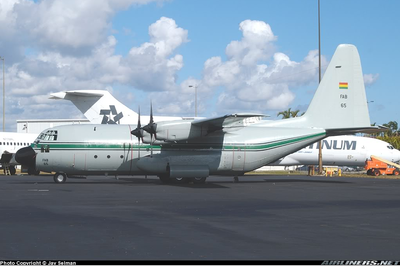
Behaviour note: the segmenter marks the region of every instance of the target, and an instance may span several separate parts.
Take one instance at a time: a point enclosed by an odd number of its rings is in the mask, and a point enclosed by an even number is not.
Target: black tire
[[[9,166],[10,175],[15,175],[16,173],[16,171],[15,166]]]
[[[39,175],[40,173],[40,171],[35,169],[36,168],[29,167],[28,170],[28,175]]]
[[[183,178],[173,178],[174,183],[179,184],[184,184],[189,182],[190,180],[189,178],[185,178],[181,177]]]
[[[58,172],[60,173],[56,173],[54,176],[54,178],[53,178],[55,183],[65,183],[67,178],[67,175],[64,173]]]
[[[374,175],[372,173],[372,169],[368,169],[367,171],[367,175]]]
[[[204,184],[206,181],[207,177],[203,177],[199,178],[199,177],[197,178],[193,178],[193,182],[196,184]]]
[[[393,175],[397,176],[400,175],[400,171],[396,169],[396,170],[393,171]]]
[[[378,169],[374,169],[372,173],[374,176],[379,176],[380,175],[380,171]]]

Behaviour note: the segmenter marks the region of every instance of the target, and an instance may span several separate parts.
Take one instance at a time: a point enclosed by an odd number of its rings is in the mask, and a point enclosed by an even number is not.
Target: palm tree
[[[277,115],[277,116],[282,115],[282,119],[285,119],[293,117],[297,117],[297,116],[300,111],[300,110],[291,111],[291,108],[287,109],[289,110],[279,112]],[[303,111],[303,113],[302,116],[304,113]]]

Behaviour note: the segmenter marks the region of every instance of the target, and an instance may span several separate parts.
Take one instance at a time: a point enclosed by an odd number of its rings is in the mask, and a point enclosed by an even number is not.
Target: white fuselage
[[[37,137],[39,135],[37,134],[22,133],[10,132],[0,132],[0,156],[7,155],[4,157],[10,157],[5,161],[8,163],[15,164],[16,162],[12,160],[11,156],[6,156],[10,154],[15,154],[20,148],[31,145]]]

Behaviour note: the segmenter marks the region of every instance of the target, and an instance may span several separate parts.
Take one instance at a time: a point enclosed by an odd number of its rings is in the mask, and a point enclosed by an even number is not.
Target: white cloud
[[[234,60],[239,62],[244,65],[251,65],[255,64],[258,60],[266,60],[272,51],[273,49],[272,42],[276,40],[277,38],[273,33],[270,26],[262,21],[258,21],[246,20],[241,22],[239,28],[243,33],[243,37],[241,41],[233,41],[227,46],[226,50],[226,54],[230,60]]]
[[[187,30],[179,27],[173,19],[162,17],[148,27],[149,41],[131,48],[128,54],[124,56],[115,54],[117,40],[111,33],[111,20],[117,11],[125,9],[134,4],[144,4],[151,1],[142,0],[118,1],[105,0],[93,1],[77,1],[44,0],[36,3],[28,0],[0,1],[0,30],[5,30],[4,37],[0,43],[0,49],[8,50],[6,75],[7,87],[7,124],[15,124],[15,119],[64,118],[80,116],[79,111],[69,107],[68,115],[63,109],[70,103],[62,101],[47,100],[50,92],[84,89],[104,89],[113,90],[112,86],[119,84],[146,92],[153,101],[158,114],[194,116],[194,88],[188,85],[197,86],[197,106],[199,117],[210,111],[222,114],[241,111],[264,112],[269,109],[284,109],[291,104],[294,98],[291,88],[312,82],[316,76],[318,62],[317,53],[311,50],[301,63],[293,61],[288,55],[276,51],[274,43],[277,39],[267,22],[247,20],[240,23],[239,28],[243,35],[240,41],[231,41],[226,48],[227,61],[218,56],[209,58],[204,64],[201,79],[189,78],[178,84],[178,74],[184,65],[184,57],[177,53],[178,48],[189,41]],[[215,106],[209,100],[219,95]],[[136,99],[135,95],[128,93],[127,98]]]
[[[72,55],[77,56],[90,54],[93,48],[106,40],[111,30],[111,20],[115,13],[132,5],[146,4],[155,0],[70,0],[66,1],[58,0],[45,0],[37,2],[26,0],[2,0],[0,4],[0,27],[2,34],[2,39],[6,36],[14,38],[13,43],[15,47],[9,47],[15,53],[15,57],[27,47],[34,48],[43,52],[48,51],[52,51],[60,53],[64,55]]]
[[[374,84],[379,78],[379,74],[364,74],[363,76],[364,80],[364,84],[367,86]]]
[[[214,57],[207,60],[204,65],[202,82],[208,86],[212,87],[223,86],[226,93],[221,94],[218,100],[218,108],[221,112],[225,112],[234,108],[250,111],[259,111],[270,109],[284,109],[288,107],[294,99],[294,95],[289,88],[309,84],[315,80],[318,69],[318,51],[310,51],[303,61],[299,62],[292,61],[287,54],[276,52],[273,42],[278,39],[273,33],[269,25],[261,21],[255,21],[247,20],[240,23],[240,29],[243,33],[242,41],[233,41],[227,46],[226,51],[228,60],[224,62],[220,57]],[[322,61],[325,65],[326,61],[324,57]]]

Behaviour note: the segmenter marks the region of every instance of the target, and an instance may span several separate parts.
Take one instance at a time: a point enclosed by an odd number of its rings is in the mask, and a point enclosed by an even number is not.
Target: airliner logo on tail
[[[123,117],[123,113],[122,112],[118,113],[117,112],[115,105],[109,105],[110,109],[104,109],[100,110],[100,115],[103,115],[103,118],[101,124],[115,124],[119,123],[120,119]]]

